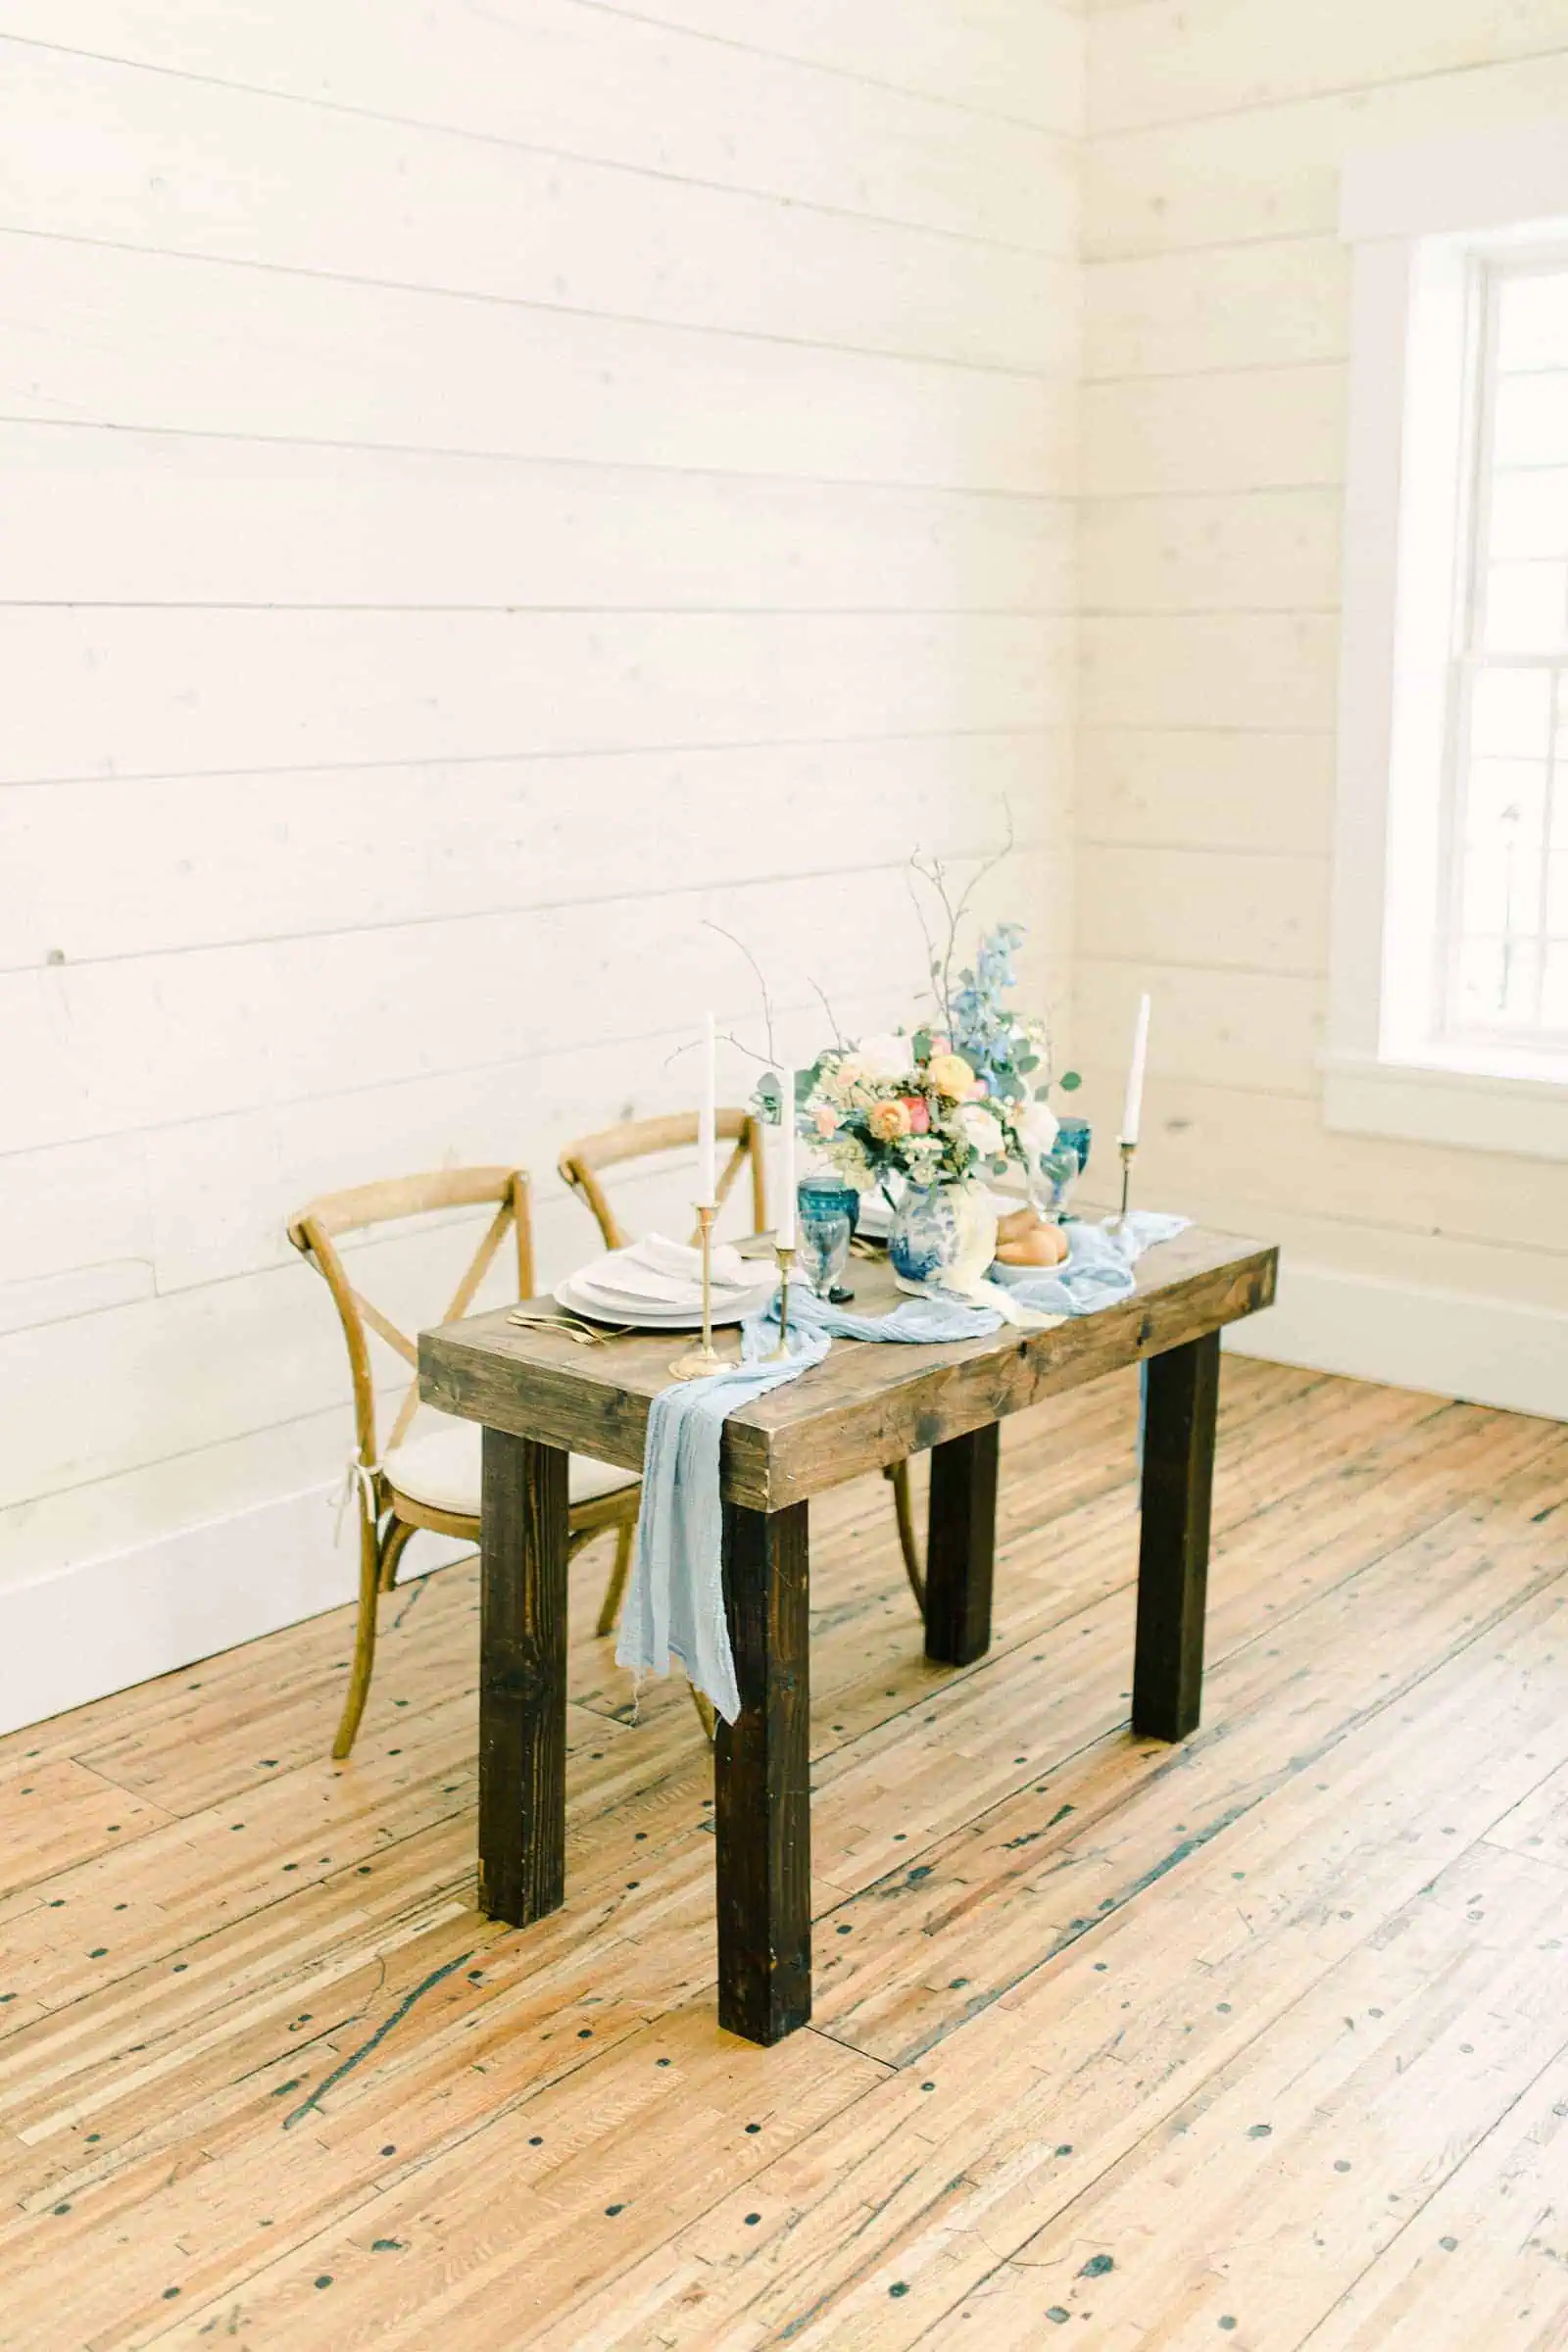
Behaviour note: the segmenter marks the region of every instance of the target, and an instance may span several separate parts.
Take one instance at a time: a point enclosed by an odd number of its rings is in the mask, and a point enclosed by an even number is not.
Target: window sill
[[[1324,1122],[1332,1130],[1557,1160],[1568,1160],[1568,1071],[1561,1076],[1514,1076],[1427,1063],[1396,1062],[1344,1053],[1324,1056]]]

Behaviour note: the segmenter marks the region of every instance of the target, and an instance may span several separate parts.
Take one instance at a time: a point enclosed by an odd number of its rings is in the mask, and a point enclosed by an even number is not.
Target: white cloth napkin
[[[697,1249],[671,1241],[656,1233],[602,1257],[578,1273],[577,1282],[600,1296],[672,1306],[687,1306],[701,1302],[701,1253]],[[760,1288],[770,1269],[748,1265],[733,1248],[721,1245],[712,1250],[711,1282],[715,1298],[733,1298],[753,1294]]]

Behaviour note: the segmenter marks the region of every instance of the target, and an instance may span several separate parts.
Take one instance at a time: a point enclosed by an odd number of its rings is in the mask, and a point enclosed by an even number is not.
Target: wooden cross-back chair
[[[338,1311],[351,1361],[356,1442],[352,1472],[360,1533],[359,1609],[351,1682],[331,1753],[342,1760],[353,1745],[373,1672],[379,1592],[392,1590],[401,1554],[417,1529],[478,1542],[480,1499],[480,1428],[419,1403],[416,1344],[359,1291],[334,1245],[339,1236],[439,1211],[493,1205],[495,1212],[439,1321],[457,1320],[469,1308],[510,1232],[514,1242],[519,1298],[535,1292],[528,1176],[517,1168],[478,1167],[385,1180],[318,1198],[289,1221],[288,1239],[324,1277]],[[574,1454],[569,1465],[568,1557],[605,1529],[617,1530],[615,1561],[597,1630],[610,1632],[628,1573],[641,1486],[634,1473]],[[415,1379],[399,1404],[380,1453],[376,1442],[376,1399],[368,1341],[371,1333],[415,1370]]]
[[[700,1131],[697,1111],[624,1122],[580,1139],[564,1150],[558,1164],[563,1181],[590,1207],[608,1249],[625,1248],[630,1238],[617,1218],[598,1178],[601,1171],[697,1145]],[[716,1199],[723,1205],[744,1168],[749,1168],[754,1233],[767,1230],[764,1131],[760,1122],[741,1108],[719,1108],[715,1122],[717,1138],[733,1147],[717,1180]],[[924,1572],[916,1537],[907,1462],[887,1465],[884,1473],[891,1487],[902,1556],[916,1604],[923,1616],[925,1603]]]
[[[632,1238],[621,1226],[597,1177],[603,1169],[697,1146],[700,1120],[695,1111],[625,1122],[578,1140],[564,1151],[558,1165],[563,1179],[590,1207],[609,1250],[624,1248]],[[722,1208],[744,1168],[749,1170],[754,1234],[766,1229],[766,1198],[763,1131],[760,1123],[743,1109],[719,1108],[714,1119],[717,1142],[733,1146],[716,1182],[716,1202]]]

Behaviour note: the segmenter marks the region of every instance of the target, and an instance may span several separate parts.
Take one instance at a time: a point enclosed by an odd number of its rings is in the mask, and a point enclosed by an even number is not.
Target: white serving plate
[[[688,1330],[700,1327],[702,1319],[700,1300],[689,1306],[657,1306],[645,1301],[622,1301],[601,1292],[577,1276],[566,1276],[555,1286],[554,1297],[568,1311],[593,1320],[624,1327],[653,1330]],[[711,1321],[714,1328],[737,1325],[767,1302],[777,1285],[777,1274],[769,1269],[766,1280],[738,1299],[732,1296],[712,1300]]]
[[[595,1292],[603,1298],[631,1306],[645,1306],[655,1311],[672,1307],[679,1309],[700,1291],[700,1275],[689,1280],[629,1262],[625,1252],[613,1252],[574,1269],[572,1279],[581,1287]],[[755,1275],[742,1282],[721,1280],[715,1271],[712,1294],[732,1298],[750,1294],[757,1286]]]

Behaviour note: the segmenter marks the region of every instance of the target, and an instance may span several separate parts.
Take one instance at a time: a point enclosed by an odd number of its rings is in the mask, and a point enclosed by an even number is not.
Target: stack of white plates
[[[625,1249],[609,1252],[557,1284],[554,1294],[559,1303],[574,1313],[603,1322],[648,1329],[686,1329],[700,1323],[702,1307],[701,1258],[698,1250],[652,1234]],[[736,1324],[766,1303],[779,1280],[773,1262],[743,1260],[733,1249],[721,1246],[712,1250],[711,1319],[715,1326]]]
[[[861,1195],[857,1219],[857,1232],[862,1238],[885,1241],[891,1229],[893,1210],[886,1192],[880,1184]],[[898,1180],[893,1179],[893,1186],[897,1188]]]

